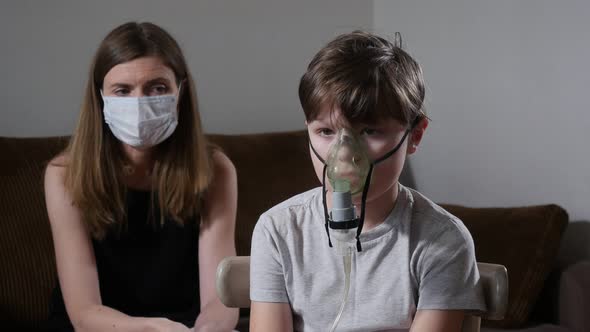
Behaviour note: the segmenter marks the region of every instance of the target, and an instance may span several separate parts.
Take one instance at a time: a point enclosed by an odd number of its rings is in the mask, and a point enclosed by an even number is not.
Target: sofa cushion
[[[444,208],[461,219],[469,230],[474,240],[476,252],[477,262],[483,262],[501,264],[507,268],[509,283],[509,298],[507,311],[504,319],[500,321],[484,321],[482,325],[491,327],[514,328],[522,327],[527,321],[530,313],[543,287],[545,280],[554,264],[558,250],[561,236],[568,222],[568,216],[564,209],[556,205],[548,205],[506,208],[470,208],[454,205],[443,205]]]
[[[41,321],[46,320],[50,294],[56,280],[55,259],[43,192],[43,172],[48,161],[68,144],[65,138],[0,138],[0,286],[0,311],[4,327],[15,330],[28,330],[42,325]]]

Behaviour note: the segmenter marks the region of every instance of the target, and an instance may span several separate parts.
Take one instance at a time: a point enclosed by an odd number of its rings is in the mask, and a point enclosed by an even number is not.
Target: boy
[[[406,158],[416,151],[429,122],[422,110],[424,87],[422,72],[418,63],[398,46],[372,34],[356,31],[338,37],[321,49],[311,62],[300,83],[299,96],[305,114],[313,166],[323,186],[298,195],[272,208],[261,216],[254,230],[251,255],[251,331],[324,331],[338,327],[339,331],[429,331],[460,331],[465,310],[485,310],[471,236],[461,221],[419,193],[397,183]],[[341,206],[341,192],[347,192],[356,207]],[[343,224],[338,220],[343,213],[348,216]]]

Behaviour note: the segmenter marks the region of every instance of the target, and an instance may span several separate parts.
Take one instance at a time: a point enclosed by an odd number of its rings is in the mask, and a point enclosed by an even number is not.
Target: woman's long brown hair
[[[123,168],[128,163],[121,147],[121,142],[116,139],[104,121],[102,100],[100,93],[105,75],[115,66],[141,57],[152,56],[160,58],[174,73],[178,84],[182,82],[178,105],[178,126],[170,137],[155,148],[155,164],[152,176],[152,203],[156,198],[160,209],[160,222],[164,222],[164,215],[181,223],[198,214],[202,196],[210,183],[212,168],[210,164],[210,151],[201,127],[194,84],[179,46],[167,32],[154,24],[130,22],[117,27],[107,35],[98,48],[92,63],[77,126],[65,151],[66,160],[65,186],[82,215],[83,220],[92,236],[101,239],[109,228],[126,224],[125,202],[126,188],[123,183]]]

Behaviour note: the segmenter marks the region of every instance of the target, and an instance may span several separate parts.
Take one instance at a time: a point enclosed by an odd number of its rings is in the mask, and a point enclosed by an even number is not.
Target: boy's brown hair
[[[355,31],[339,36],[324,47],[315,55],[301,79],[299,87],[299,96],[307,121],[312,121],[317,117],[322,106],[328,104],[330,108],[339,107],[342,114],[349,122],[375,123],[381,119],[391,117],[409,126],[419,117],[425,117],[422,107],[425,91],[421,67],[412,57],[401,48],[401,41],[395,45],[383,38],[363,31]]]

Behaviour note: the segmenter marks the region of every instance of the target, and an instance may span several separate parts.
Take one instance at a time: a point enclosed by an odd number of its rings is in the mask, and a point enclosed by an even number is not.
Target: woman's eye
[[[119,88],[114,91],[114,94],[117,96],[127,96],[129,93],[129,89],[123,88]]]
[[[321,136],[330,136],[334,134],[334,131],[328,128],[321,128],[317,130],[317,133]]]
[[[168,87],[165,85],[159,84],[161,85],[157,85],[153,86],[151,90],[152,94],[159,95],[166,94],[168,91]]]

